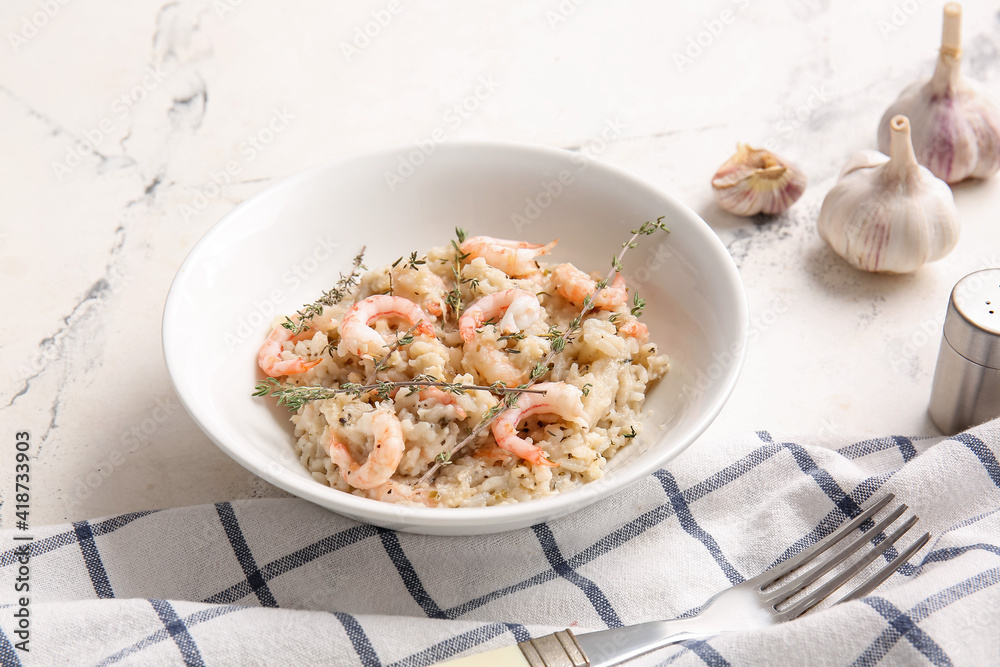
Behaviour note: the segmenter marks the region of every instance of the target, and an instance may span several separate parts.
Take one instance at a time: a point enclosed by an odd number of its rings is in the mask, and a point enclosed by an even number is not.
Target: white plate
[[[512,144],[458,143],[438,145],[429,157],[411,146],[323,164],[283,181],[243,203],[211,229],[184,260],[169,292],[163,318],[163,345],[167,367],[177,393],[194,420],[219,447],[252,472],[291,493],[359,521],[411,532],[454,535],[505,531],[552,519],[590,504],[655,471],[692,443],[718,414],[733,389],[743,362],[748,324],[746,296],[732,258],[707,224],[684,205],[625,172],[562,150]],[[638,442],[611,460],[603,478],[561,495],[509,506],[461,509],[407,508],[341,493],[313,480],[293,453],[293,436],[287,410],[250,394],[261,375],[255,358],[275,314],[290,314],[333,285],[362,245],[367,245],[366,265],[374,268],[410,252],[448,243],[458,225],[475,234],[540,242],[561,239],[548,261],[569,261],[586,270],[605,270],[631,229],[662,215],[672,232],[644,238],[625,258],[625,274],[647,303],[644,317],[652,337],[672,359],[671,372],[648,394],[646,408],[651,411]]]

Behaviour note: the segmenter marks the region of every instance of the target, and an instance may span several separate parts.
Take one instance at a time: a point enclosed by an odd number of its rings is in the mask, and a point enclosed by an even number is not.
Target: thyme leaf
[[[633,306],[630,311],[633,316],[638,317],[643,313],[644,308],[646,304],[645,300],[640,298],[638,292],[635,292],[633,296]]]
[[[282,326],[290,331],[295,335],[299,334],[309,329],[308,322],[314,317],[322,315],[324,306],[332,306],[339,303],[359,281],[360,273],[367,269],[363,264],[363,259],[366,248],[363,246],[353,261],[353,267],[350,273],[345,275],[341,273],[337,282],[334,287],[327,291],[323,292],[322,296],[313,303],[304,305],[301,310],[296,311],[297,322],[286,316]]]
[[[418,266],[426,264],[426,258],[418,259],[416,250],[410,254],[409,260],[406,265],[406,268],[417,270]]]

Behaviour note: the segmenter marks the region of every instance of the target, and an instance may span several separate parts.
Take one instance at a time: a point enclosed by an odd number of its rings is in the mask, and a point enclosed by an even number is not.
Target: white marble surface
[[[0,411],[2,520],[11,522],[14,434],[28,429],[34,442],[32,520],[35,525],[135,510],[283,494],[231,462],[199,430],[179,405],[166,374],[159,341],[161,307],[176,269],[200,236],[233,207],[276,180],[320,161],[428,138],[438,129],[448,140],[505,139],[580,150],[632,172],[682,199],[705,218],[729,247],[745,281],[754,322],[748,361],[739,385],[719,419],[685,457],[729,434],[752,429],[918,435],[935,433],[925,413],[950,286],[973,269],[1000,265],[1000,178],[955,188],[964,229],[957,249],[946,259],[906,277],[864,276],[828,251],[814,229],[818,207],[844,161],[855,151],[874,147],[878,118],[904,85],[930,72],[936,55],[942,3],[892,0],[717,0],[701,3],[647,0],[598,3],[582,0],[445,2],[201,0],[89,0],[5,0],[0,13],[0,264],[4,317],[0,323]],[[715,205],[707,182],[738,141],[773,145],[807,171],[811,186],[789,213],[771,220],[734,218]],[[994,90],[1000,88],[1000,20],[995,2],[965,1],[966,71]],[[681,67],[677,58],[699,37],[706,45]],[[88,137],[97,148],[74,155]],[[367,23],[373,38],[356,39]]]

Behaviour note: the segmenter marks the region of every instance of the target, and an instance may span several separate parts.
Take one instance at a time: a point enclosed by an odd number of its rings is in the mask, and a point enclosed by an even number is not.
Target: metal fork
[[[744,582],[723,591],[709,599],[697,615],[673,620],[656,621],[575,636],[569,629],[502,649],[445,663],[451,667],[469,667],[487,665],[503,665],[513,667],[610,667],[664,646],[684,641],[708,638],[721,632],[759,628],[794,619],[813,608],[878,558],[907,532],[918,520],[913,516],[842,571],[800,598],[783,604],[857,553],[876,536],[891,526],[907,509],[906,505],[898,506],[868,530],[855,536],[845,546],[833,549],[864,523],[872,519],[893,501],[895,495],[889,494],[872,503],[860,514],[833,533],[797,555]],[[931,534],[926,533],[841,599],[837,603],[863,597],[875,589],[927,543]],[[813,567],[776,586],[779,581],[800,568],[815,563]],[[818,558],[830,550],[825,559]]]

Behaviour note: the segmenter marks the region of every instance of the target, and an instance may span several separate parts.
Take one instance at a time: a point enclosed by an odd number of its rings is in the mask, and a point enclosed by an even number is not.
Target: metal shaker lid
[[[957,283],[952,293],[944,327],[944,337],[956,352],[972,362],[995,369],[1000,369],[1000,269],[986,269],[970,274]]]

